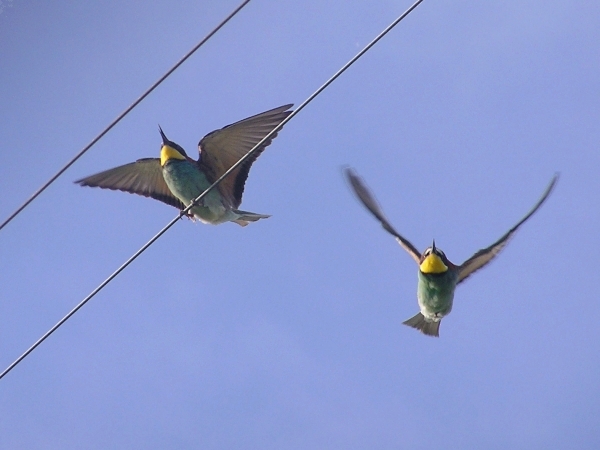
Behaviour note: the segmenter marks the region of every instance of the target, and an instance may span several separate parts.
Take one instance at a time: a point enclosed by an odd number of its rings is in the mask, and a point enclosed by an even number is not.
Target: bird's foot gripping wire
[[[197,221],[196,220],[193,214],[189,212],[190,211],[184,213],[183,211],[184,210],[180,211],[180,219],[183,219],[183,217],[187,217],[189,219],[193,222]]]

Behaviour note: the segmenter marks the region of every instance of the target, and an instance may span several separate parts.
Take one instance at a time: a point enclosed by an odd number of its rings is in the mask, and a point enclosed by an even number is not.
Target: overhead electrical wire
[[[396,19],[331,77],[303,102],[285,119],[280,123],[248,152],[183,210],[135,253],[57,323],[40,338],[0,374],[0,380],[32,352],[36,348],[101,290],[121,272],[157,240],[195,205],[233,171],[253,154],[266,141],[294,117],[332,83],[355,62],[419,5],[424,0],[418,0]]]
[[[140,103],[157,87],[167,78],[215,34],[251,0],[245,0],[233,11],[205,37],[197,44],[157,81],[127,108],[87,145],[67,163],[28,199],[12,214],[0,225],[0,231],[19,214],[70,167],[94,145],[131,111]]]

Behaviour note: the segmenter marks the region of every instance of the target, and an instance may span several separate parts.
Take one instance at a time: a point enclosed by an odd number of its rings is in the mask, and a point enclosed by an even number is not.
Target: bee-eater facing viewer
[[[355,193],[363,204],[380,222],[384,229],[394,236],[398,242],[413,258],[419,266],[417,295],[420,312],[403,323],[416,329],[429,336],[439,336],[439,329],[442,318],[449,314],[452,309],[455,287],[473,273],[486,265],[503,249],[519,227],[533,215],[550,195],[559,177],[555,175],[543,195],[533,208],[514,226],[497,241],[488,247],[480,250],[460,265],[456,265],[449,261],[443,252],[435,246],[435,242],[421,254],[411,243],[397,232],[388,221],[375,198],[357,174],[351,169],[346,169],[345,173]]]

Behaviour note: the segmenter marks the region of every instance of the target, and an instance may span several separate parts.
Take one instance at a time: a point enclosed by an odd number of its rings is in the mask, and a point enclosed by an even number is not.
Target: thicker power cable
[[[403,19],[415,9],[424,0],[418,0],[410,7],[349,61],[302,103],[294,111],[259,142],[245,155],[183,210],[133,255],[76,306],[55,325],[49,330],[18,358],[0,374],[0,380],[33,351],[37,347],[72,316],[111,281],[157,240],[169,229],[198,202],[207,195],[210,190],[214,188],[226,177],[255,152],[267,140],[287,123],[334,81],[365,53],[372,47]]]

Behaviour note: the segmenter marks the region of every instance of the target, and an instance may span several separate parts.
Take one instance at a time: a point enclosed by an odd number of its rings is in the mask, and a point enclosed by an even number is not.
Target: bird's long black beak
[[[168,138],[167,138],[159,124],[159,130],[163,143],[163,145],[167,145],[169,142]]]
[[[436,250],[435,241],[433,238],[432,249],[432,253],[435,253]]]

